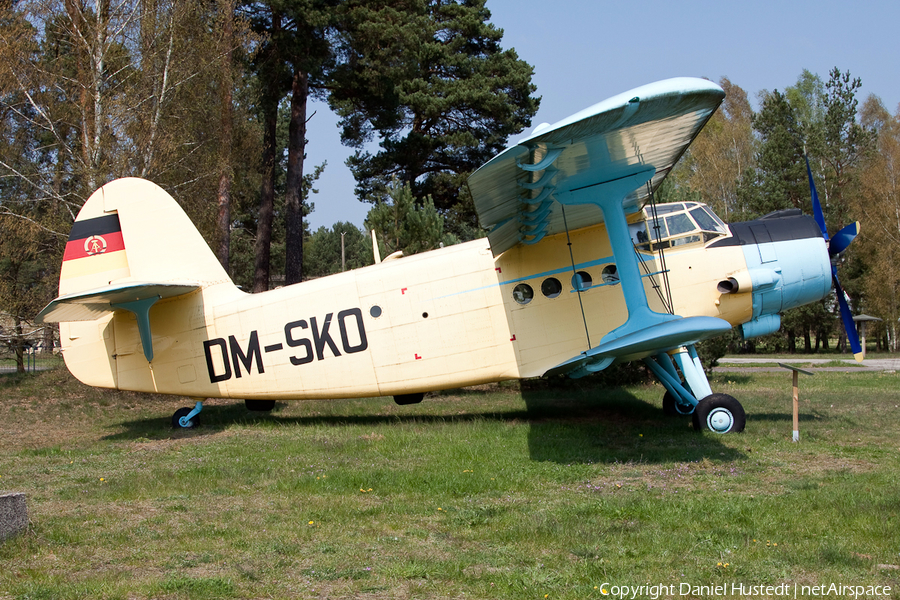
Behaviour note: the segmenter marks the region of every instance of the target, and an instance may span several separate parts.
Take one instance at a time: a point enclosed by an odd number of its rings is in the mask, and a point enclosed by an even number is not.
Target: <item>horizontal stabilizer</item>
[[[601,370],[615,362],[621,362],[639,359],[687,345],[725,333],[731,329],[731,325],[726,321],[715,317],[696,316],[671,320],[651,325],[603,343],[549,370],[545,375],[568,374],[573,377],[578,377]]]
[[[170,298],[189,293],[200,288],[200,284],[183,282],[179,283],[153,283],[139,282],[111,286],[58,297],[45,307],[35,318],[36,323],[70,322],[75,321],[89,321],[94,320],[125,305],[152,299],[158,300]]]

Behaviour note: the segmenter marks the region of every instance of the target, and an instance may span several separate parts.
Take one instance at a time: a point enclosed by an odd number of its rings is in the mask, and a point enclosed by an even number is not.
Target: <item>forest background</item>
[[[174,195],[238,285],[253,293],[373,263],[368,231],[376,230],[382,256],[398,250],[412,253],[483,236],[463,181],[528,126],[540,106],[531,66],[502,45],[503,30],[491,22],[485,0],[268,0],[19,0],[0,8],[0,312],[0,338],[21,362],[26,345],[52,345],[53,329],[35,330],[30,320],[55,296],[62,253],[75,215],[94,189],[119,176],[148,177]],[[693,200],[708,203],[727,223],[746,220],[793,206],[811,212],[804,156],[808,154],[831,232],[857,219],[864,231],[838,267],[853,310],[884,319],[870,334],[879,349],[898,350],[900,206],[897,175],[900,158],[900,112],[891,113],[876,96],[858,99],[861,81],[836,67],[824,77],[805,70],[784,91],[761,92],[755,111],[743,88],[721,77],[727,99],[657,194],[659,201]],[[306,222],[318,177],[328,166],[305,163],[310,101],[325,102],[339,116],[342,142],[355,151],[348,161],[359,200],[371,205],[363,230],[346,220],[311,232]],[[840,336],[833,304],[828,300],[785,313],[781,332],[743,345],[744,350],[817,350]]]

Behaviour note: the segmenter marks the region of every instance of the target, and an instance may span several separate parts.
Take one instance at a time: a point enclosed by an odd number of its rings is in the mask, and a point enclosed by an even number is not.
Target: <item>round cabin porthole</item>
[[[610,285],[615,285],[620,282],[618,273],[616,265],[611,264],[603,268],[601,275],[603,282]]]
[[[520,283],[513,289],[513,297],[516,302],[522,305],[526,305],[533,299],[534,293],[532,287],[525,283]]]
[[[370,316],[374,318],[379,318],[382,314],[382,310],[380,306],[375,305],[370,308]]]
[[[543,296],[550,298],[555,298],[559,296],[562,290],[562,285],[558,279],[554,278],[547,278],[542,282],[541,289]]]
[[[584,291],[588,289],[592,286],[592,279],[591,275],[583,271],[578,271],[572,278],[572,287],[577,291]]]

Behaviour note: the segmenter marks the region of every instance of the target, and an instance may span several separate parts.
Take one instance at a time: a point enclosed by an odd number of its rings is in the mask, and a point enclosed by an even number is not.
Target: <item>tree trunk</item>
[[[265,122],[263,164],[263,175],[260,194],[260,203],[255,250],[255,264],[253,290],[254,293],[267,291],[269,287],[272,228],[274,209],[274,184],[277,141],[276,136],[278,109],[277,96],[265,99],[268,104],[265,108]]]
[[[17,373],[25,373],[24,354],[24,336],[22,322],[19,316],[15,316],[14,319],[15,331],[14,348],[16,363],[16,369]]]
[[[286,217],[285,262],[285,286],[302,281],[303,237],[303,221],[302,184],[304,160],[308,88],[308,74],[298,69],[294,74],[292,82],[291,111],[289,130],[288,161],[286,179],[285,206]]]
[[[54,348],[55,333],[56,325],[45,324],[42,334],[42,338],[43,354],[52,356]]]
[[[232,171],[231,162],[232,140],[233,88],[232,63],[234,7],[234,0],[221,0],[220,9],[224,22],[221,42],[223,47],[220,115],[221,139],[217,201],[218,208],[217,219],[218,242],[216,249],[217,257],[226,272],[230,272],[229,265],[230,256],[231,204]]]

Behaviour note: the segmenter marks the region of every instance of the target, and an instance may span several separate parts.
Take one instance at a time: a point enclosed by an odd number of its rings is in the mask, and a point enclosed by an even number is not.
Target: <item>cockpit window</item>
[[[658,204],[656,207],[656,214],[660,216],[668,214],[679,211],[683,211],[686,206],[682,203],[673,203],[669,204]]]
[[[727,234],[727,227],[706,205],[693,202],[659,204],[654,209],[649,206],[644,208],[644,220],[630,225],[632,240],[639,249],[648,251],[696,243],[705,243],[720,236]],[[653,218],[654,211],[657,219]]]
[[[670,236],[675,236],[691,232],[696,229],[696,225],[691,220],[686,213],[682,213],[666,217],[666,222]]]
[[[725,233],[725,226],[709,209],[705,207],[697,208],[690,211],[691,215],[703,231]]]

